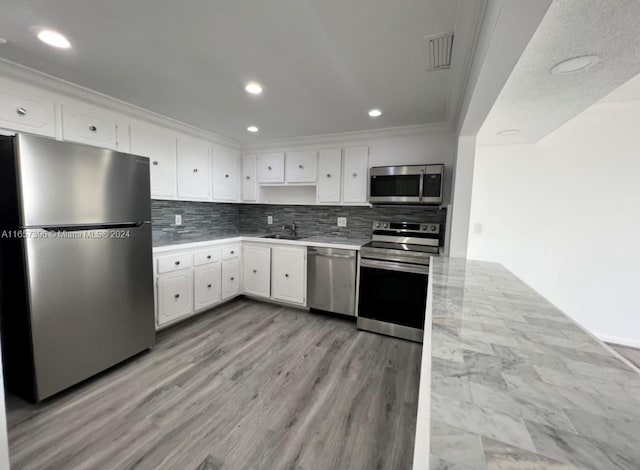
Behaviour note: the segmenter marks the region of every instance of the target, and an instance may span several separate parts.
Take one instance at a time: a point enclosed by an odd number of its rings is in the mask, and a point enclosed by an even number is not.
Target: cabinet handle
[[[289,274],[285,274],[285,277],[288,278],[289,276]]]
[[[207,287],[210,288],[212,287],[212,284],[208,284]]]
[[[267,167],[270,172],[272,168],[271,166],[270,166]]]
[[[233,277],[231,277],[230,280],[233,281],[236,279]]]
[[[231,252],[230,250],[230,254],[234,255],[232,254],[236,253],[232,250]]]
[[[229,178],[229,174],[225,174],[225,178]]]
[[[153,161],[152,164],[156,166],[160,163],[157,161]]]
[[[302,164],[300,164],[299,167],[301,169],[303,169],[304,168]]]
[[[208,254],[207,259],[211,259],[211,255],[209,255]]]
[[[179,294],[175,294],[174,297],[176,299],[177,299],[181,296]]]
[[[255,269],[253,269],[253,273],[257,273],[257,270]]]
[[[327,176],[327,178],[331,178],[331,174],[329,173],[325,176]]]
[[[21,116],[25,116],[27,114],[27,110],[24,108],[20,107],[16,109],[16,113]]]
[[[175,261],[175,264],[176,266],[180,264],[180,261]]]
[[[357,177],[357,173],[354,172],[353,175],[354,178]]]
[[[249,180],[250,180],[250,176],[246,176],[246,179]]]
[[[198,171],[198,169],[196,168],[192,170],[194,171],[192,172],[197,173]]]
[[[92,125],[90,127],[89,125],[89,129],[91,132],[95,132],[97,131],[97,127]]]

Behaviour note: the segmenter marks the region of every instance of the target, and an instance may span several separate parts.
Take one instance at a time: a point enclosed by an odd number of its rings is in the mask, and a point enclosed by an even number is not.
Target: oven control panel
[[[373,230],[376,231],[384,230],[389,231],[406,232],[427,233],[436,235],[440,233],[440,225],[433,223],[420,223],[398,222],[387,222],[377,221],[373,223]]]

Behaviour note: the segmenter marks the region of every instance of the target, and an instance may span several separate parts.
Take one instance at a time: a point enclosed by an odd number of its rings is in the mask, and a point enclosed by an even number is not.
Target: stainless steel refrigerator
[[[0,239],[2,342],[7,389],[33,401],[39,401],[106,369],[152,346],[155,339],[154,318],[149,163],[147,158],[24,134],[0,138]]]

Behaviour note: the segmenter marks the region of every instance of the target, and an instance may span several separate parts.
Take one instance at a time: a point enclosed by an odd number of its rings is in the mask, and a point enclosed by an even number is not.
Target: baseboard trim
[[[622,346],[625,346],[640,349],[640,340],[635,340],[617,337],[607,335],[595,334],[597,338],[606,343],[610,343]]]

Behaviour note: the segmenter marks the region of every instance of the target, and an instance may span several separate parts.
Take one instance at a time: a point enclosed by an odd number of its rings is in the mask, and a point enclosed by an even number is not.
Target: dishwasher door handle
[[[328,258],[349,259],[355,259],[355,255],[347,255],[331,254],[327,254],[319,252],[310,252],[309,255],[311,256],[324,257]]]

